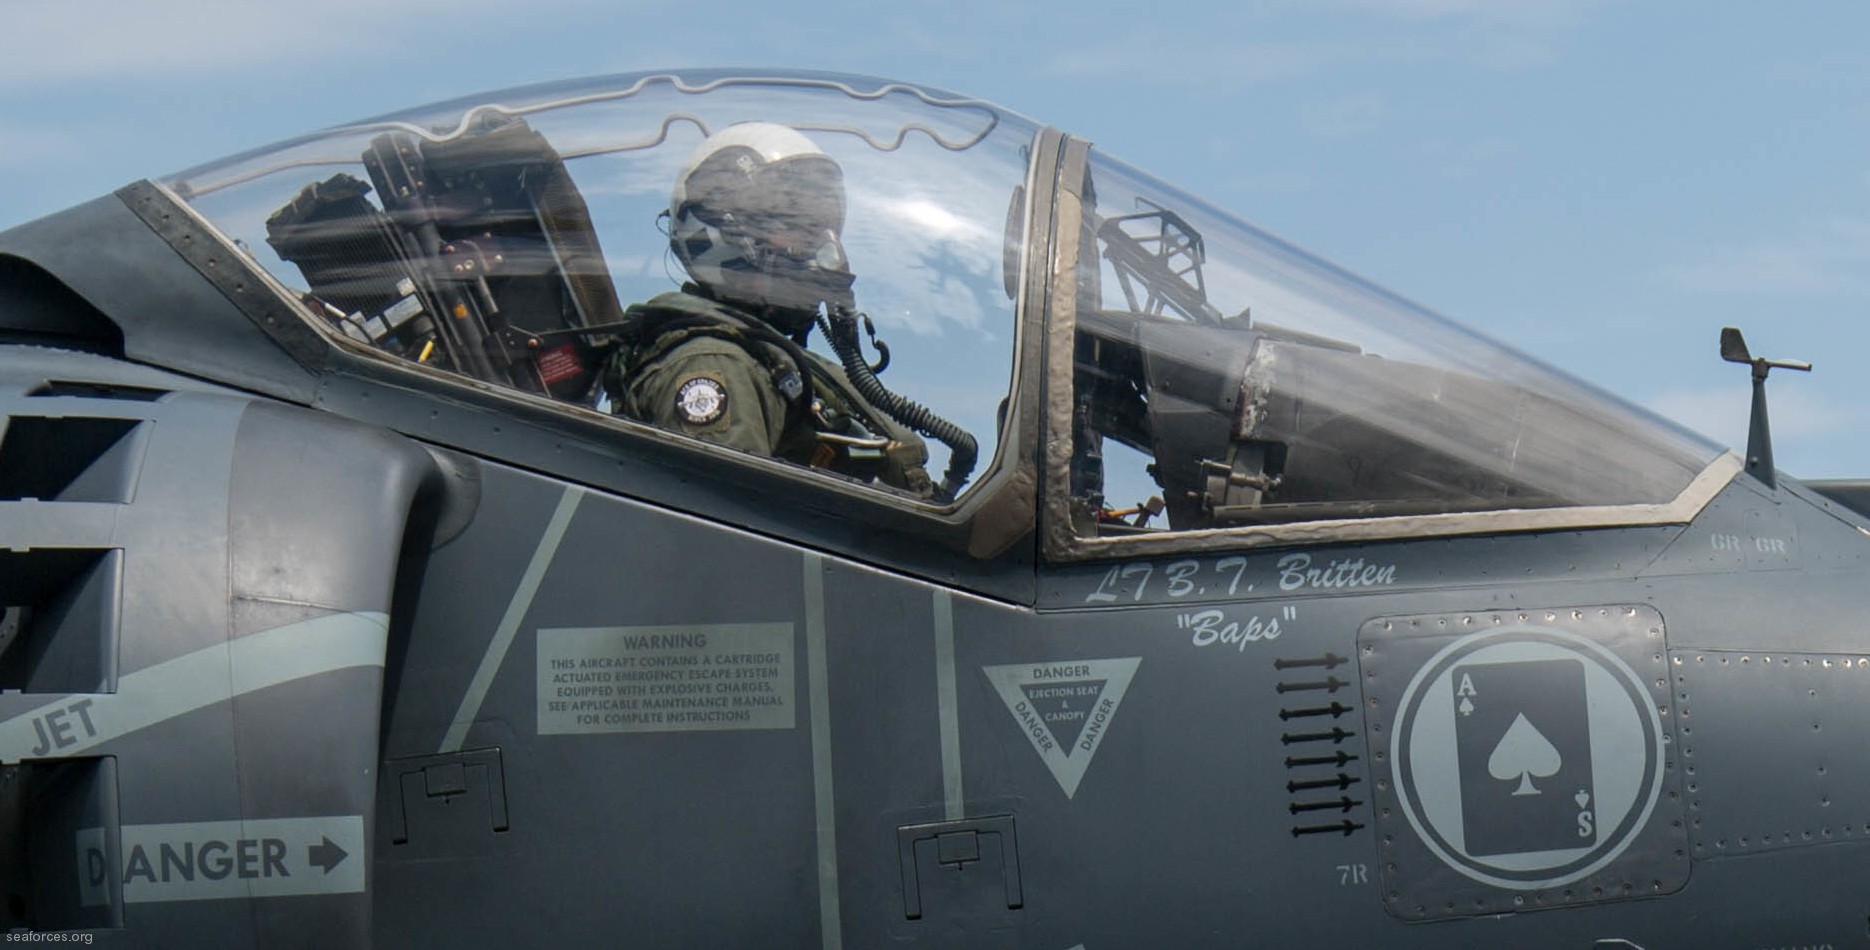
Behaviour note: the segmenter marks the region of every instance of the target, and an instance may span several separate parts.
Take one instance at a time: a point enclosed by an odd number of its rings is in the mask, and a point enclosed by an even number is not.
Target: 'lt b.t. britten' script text
[[[1313,567],[1313,557],[1303,552],[1283,556],[1277,563],[1280,590],[1288,591],[1306,589],[1335,589],[1386,586],[1394,582],[1396,568],[1394,564],[1380,565],[1370,564],[1359,558],[1332,560],[1324,567]]]

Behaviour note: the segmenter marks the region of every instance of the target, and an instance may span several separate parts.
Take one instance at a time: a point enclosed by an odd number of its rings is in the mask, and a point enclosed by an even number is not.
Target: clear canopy
[[[748,401],[704,382],[663,393],[676,424],[642,411],[632,377],[645,311],[682,295],[756,302],[765,323],[711,331],[752,353],[769,344],[789,356],[755,360],[778,397],[805,403],[817,444],[762,453],[895,489],[883,458],[923,443],[942,482],[919,497],[946,502],[996,462],[1013,372],[1022,254],[1047,236],[1026,234],[1036,204],[1051,201],[1049,171],[1030,168],[1039,127],[987,103],[880,80],[835,75],[636,75],[528,88],[442,104],[315,134],[181,173],[162,182],[296,295],[308,319],[346,345],[587,410],[622,414],[709,440],[717,416]],[[1069,475],[1050,482],[1079,537],[1462,512],[1663,504],[1675,500],[1720,451],[1714,445],[1317,259],[1093,150],[1084,180],[1059,183],[1082,192],[1076,233],[1078,274],[1052,277],[1052,320],[1075,329],[1071,378],[1048,384],[1071,395]],[[844,413],[816,401],[837,376],[849,388]],[[820,390],[786,378],[785,365],[820,367]]]
[[[635,304],[723,274],[718,259],[672,253],[671,197],[706,139],[745,122],[773,123],[791,129],[836,166],[793,185],[842,187],[845,283],[889,354],[877,381],[970,435],[983,468],[999,444],[997,410],[1009,391],[1016,324],[1008,270],[1017,271],[1028,167],[1037,126],[986,103],[881,80],[825,75],[748,76],[698,73],[617,77],[534,87],[450,102],[321,132],[177,174],[162,182],[299,297],[311,319],[354,344],[425,366],[599,411],[621,412],[611,365],[625,331],[613,332]],[[768,259],[714,215],[703,230],[737,252],[726,273]],[[863,438],[836,437],[825,444],[844,456],[871,450],[894,427],[890,420],[864,419]],[[939,435],[927,437],[928,471],[940,474],[958,452]],[[818,332],[806,344],[829,364],[839,357]],[[859,354],[872,367],[885,360],[866,335]]]
[[[1291,521],[1521,509],[1666,503],[1675,498],[1720,451],[1700,438],[1372,285],[1094,151],[1091,158],[1077,288],[1074,444],[1070,477],[1073,521],[1081,535],[1128,534],[1143,529],[1215,528]]]

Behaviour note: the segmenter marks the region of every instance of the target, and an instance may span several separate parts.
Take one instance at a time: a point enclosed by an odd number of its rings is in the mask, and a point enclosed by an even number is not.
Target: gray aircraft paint
[[[1856,792],[1870,782],[1870,760],[1859,753],[1865,734],[1853,725],[1870,712],[1870,657],[1862,654],[1679,650],[1671,656],[1678,707],[1684,726],[1679,751],[1693,778],[1684,792],[1695,819],[1690,826],[1693,854],[1698,858],[1761,853],[1822,843],[1863,840],[1870,835],[1870,802]],[[1777,777],[1771,784],[1749,781],[1762,772]]]
[[[797,722],[792,623],[663,627],[542,629],[537,632],[538,734],[672,732],[730,729],[792,729]]]
[[[15,762],[28,758],[76,756],[197,709],[291,681],[354,667],[381,667],[388,620],[383,614],[336,614],[248,635],[122,676],[116,693],[62,697],[0,723],[0,761]]]
[[[531,559],[494,631],[485,655],[482,659],[440,746],[441,753],[460,749],[480,707],[492,678],[498,671],[537,590],[540,581],[551,562],[583,494],[578,489],[567,487],[543,532]]]
[[[126,904],[284,897],[362,892],[366,886],[365,833],[361,815],[124,826],[120,828],[121,845],[114,868]],[[108,850],[105,828],[81,829],[76,842],[82,879],[78,882],[86,903],[101,903],[109,896],[104,874]]]
[[[1048,768],[1068,799],[1074,797],[1118,710],[1140,664],[1140,657],[1100,659],[1069,659],[985,667],[983,672],[1030,744]]]
[[[1862,704],[1865,520],[1785,478],[1776,489],[1735,478],[1704,509],[1623,527],[1421,539],[1318,535],[1270,551],[1158,536],[1147,556],[1047,562],[1030,537],[991,559],[961,555],[951,521],[777,465],[620,427],[611,420],[366,359],[319,336],[244,260],[156,185],[143,185],[0,236],[0,252],[38,264],[120,325],[125,359],[0,345],[0,400],[10,417],[114,413],[141,420],[141,466],[125,503],[0,502],[0,534],[11,551],[77,546],[112,551],[124,566],[119,681],[212,646],[327,616],[393,612],[387,660],[284,681],[152,723],[76,758],[115,757],[120,832],[326,814],[360,818],[371,840],[332,869],[368,864],[363,892],[137,904],[107,939],[128,946],[602,945],[624,939],[674,946],[1071,946],[1096,933],[1098,946],[1864,946]],[[1408,820],[1388,759],[1403,692],[1450,639],[1368,629],[1372,619],[1514,616],[1535,606],[1559,616],[1527,622],[1589,637],[1638,674],[1662,724],[1662,787],[1646,824],[1607,865],[1570,884],[1515,889],[1478,882],[1435,854]],[[790,729],[538,735],[541,630],[789,624],[794,701],[806,704]],[[1095,768],[1068,798],[984,670],[1076,658],[1138,660],[1115,726],[1100,734]],[[1562,718],[1617,665],[1577,651],[1455,659],[1480,684],[1520,685],[1527,670],[1568,670],[1542,707]],[[1600,732],[1543,725],[1520,729],[1489,782],[1534,785],[1589,749],[1592,800],[1601,794]],[[918,920],[905,917],[899,829],[941,826],[956,858],[928,888]],[[172,394],[152,403],[25,395],[48,379],[155,386]],[[1647,631],[1566,619],[1603,605],[1630,605],[1668,617],[1666,650],[1648,647]],[[1007,907],[992,839],[1016,830],[1023,905]],[[1050,478],[991,533],[1044,528],[1030,507],[1065,508]],[[1048,270],[1029,266],[1022,340],[1041,339]],[[63,691],[0,696],[7,718],[52,710]],[[411,500],[449,512],[446,530],[401,532]],[[1452,761],[1492,771],[1494,750],[1455,737]],[[1036,467],[1048,435],[1035,424],[1008,448]],[[1050,195],[1055,162],[1035,169],[1029,195]],[[429,477],[428,449],[458,462],[449,477]],[[1034,260],[1065,260],[1053,248],[1036,228]],[[1057,156],[1061,139],[1049,131],[1033,154]],[[84,728],[66,702],[62,736]],[[389,475],[423,484],[383,493]]]
[[[26,753],[14,779],[76,781],[80,811],[34,818],[49,858],[35,864],[60,881],[81,882],[76,848],[49,844],[107,820],[108,838],[126,826],[194,824],[308,815],[350,815],[372,820],[377,755],[370,737],[379,723],[390,591],[403,519],[428,457],[421,449],[374,428],[93,354],[8,347],[0,359],[0,409],[9,417],[117,418],[136,426],[116,451],[132,476],[112,501],[0,501],[0,536],[15,554],[74,547],[100,553],[99,620],[61,632],[115,655],[116,669],[94,692],[36,686],[0,695],[0,719],[11,720],[8,742]],[[101,916],[135,921],[136,939],[155,945],[281,945],[294,941],[353,946],[369,939],[368,891],[351,889],[285,900],[153,902],[130,914],[100,906]],[[207,905],[239,910],[238,914],[169,910]],[[368,848],[346,860],[368,864]]]
[[[1273,659],[1356,655],[1356,631],[1368,618],[1500,599],[1521,601],[1560,589],[1580,603],[1614,603],[1629,596],[1631,579],[1666,546],[1647,539],[1676,533],[1668,529],[1633,529],[1626,531],[1516,539],[1478,539],[1439,543],[1432,553],[1403,545],[1369,546],[1353,554],[1327,548],[1309,552],[1319,565],[1349,557],[1396,567],[1394,588],[1408,578],[1423,580],[1398,598],[1381,585],[1275,594],[1297,611],[1290,617],[1279,607],[1255,599],[1261,592],[1216,602],[1212,588],[1193,609],[1169,594],[1177,558],[1156,562],[1156,576],[1140,601],[1084,604],[1109,569],[1047,568],[1047,591],[1065,591],[1071,577],[1085,576],[1085,583],[1064,608],[1032,613],[1001,602],[969,596],[951,598],[955,663],[960,667],[981,668],[1073,657],[1142,657],[1153,672],[1134,681],[1124,702],[1119,726],[1098,750],[1098,780],[1085,782],[1070,801],[1018,732],[1004,701],[985,676],[962,676],[956,681],[956,744],[968,776],[963,803],[964,816],[1015,811],[1022,831],[1022,865],[1033,893],[1059,898],[1058,886],[1083,888],[1084,898],[1071,898],[1070,931],[1093,928],[1119,942],[1151,939],[1100,907],[1095,884],[1071,869],[1081,867],[1118,868],[1123,854],[1147,853],[1167,842],[1188,842],[1206,826],[1212,852],[1178,855],[1193,866],[1223,866],[1238,848],[1285,856],[1277,866],[1291,870],[1274,876],[1237,868],[1229,877],[1240,886],[1256,888],[1279,906],[1300,906],[1339,886],[1338,866],[1368,865],[1373,884],[1380,872],[1368,829],[1345,836],[1293,838],[1291,816],[1285,813],[1285,781],[1306,772],[1281,769],[1279,763],[1297,751],[1277,741],[1287,723],[1276,717],[1274,684],[1303,680],[1274,676]],[[897,761],[881,790],[855,774],[857,767],[835,769],[830,778],[836,804],[866,813],[892,813],[900,823],[946,817],[938,676],[926,674],[926,690],[888,680],[878,688],[852,686],[903,666],[933,671],[938,643],[931,610],[888,612],[888,624],[878,624],[879,614],[851,603],[933,603],[933,586],[842,558],[827,558],[823,585],[830,735],[838,762]],[[718,578],[710,578],[711,600],[684,599],[675,564],[653,569],[648,561],[624,555],[614,570],[591,571],[604,562],[594,554],[617,539],[654,531],[681,566],[708,562],[737,581],[776,570],[765,551],[798,549],[650,505],[599,493],[590,495],[565,530],[564,549],[576,551],[583,582],[554,581],[554,572],[572,569],[562,556],[540,581],[531,612],[546,611],[517,627],[512,647],[536,657],[535,629],[606,624],[665,625],[677,622],[759,622],[766,618],[720,614]],[[532,800],[529,820],[508,835],[542,831],[544,802],[560,800],[564,787],[613,789],[635,809],[668,812],[676,799],[655,799],[656,785],[691,790],[709,784],[695,771],[707,758],[649,758],[612,746],[571,757],[547,757],[510,734],[500,740],[499,722],[537,718],[536,676],[522,664],[506,663],[492,679],[479,721],[487,731],[464,743],[464,748],[498,743],[508,754],[509,808]],[[538,538],[564,497],[566,485],[551,479],[505,472],[490,465],[483,474],[484,505],[465,535],[436,554],[433,583],[447,587],[481,623],[504,616],[537,544],[523,542],[500,569],[490,557],[497,547],[473,545],[488,538]],[[461,637],[462,618],[438,600],[427,603],[412,645],[427,652],[446,645],[460,655],[441,663],[432,652],[412,653],[399,692],[399,719],[427,708],[428,740],[415,750],[401,744],[399,727],[392,726],[388,757],[431,751],[454,717],[465,687],[486,655],[487,640]],[[1289,922],[1262,919],[1254,924],[1255,937],[1273,942],[1303,939],[1306,933],[1386,933],[1386,941],[1398,945],[1490,940],[1537,942],[1528,935],[1558,928],[1569,933],[1623,933],[1655,945],[1662,935],[1615,923],[1568,925],[1535,914],[1487,922],[1483,930],[1459,918],[1432,925],[1459,931],[1383,931],[1389,913],[1378,909],[1373,918],[1355,902],[1338,907],[1328,925],[1300,915]],[[853,869],[893,867],[894,853],[879,858],[869,833],[837,825],[839,918],[849,940],[873,941],[878,934],[902,934],[913,943],[922,940],[902,924],[881,924],[863,910],[889,901],[893,870],[859,872]],[[1241,790],[1242,802],[1269,796],[1279,807],[1210,808],[1186,791],[1151,780],[1150,786],[1170,810],[1190,811],[1189,822],[1169,821],[1160,814],[1140,823],[1114,807],[1109,794],[1139,788],[1140,777],[1166,775],[1153,762],[1203,762],[1204,784]],[[1713,596],[1700,611],[1678,603],[1686,590],[1701,598],[1698,575],[1686,574],[1678,582],[1659,576],[1657,597],[1669,601],[1671,644],[1748,642],[1720,619],[1738,609]],[[1197,645],[1197,631],[1177,624],[1179,615],[1219,608],[1233,621],[1261,614],[1282,622],[1278,638]],[[754,886],[741,890],[744,906],[769,908],[748,918],[765,920],[766,934],[786,934],[779,942],[823,943],[822,915],[814,905],[809,937],[788,926],[783,901],[759,897],[758,878],[734,878]],[[1817,522],[1799,522],[1800,547],[1808,568],[1838,560],[1837,531],[1857,537],[1855,526],[1823,514]],[[1724,852],[1715,852],[1695,869],[1697,883],[1720,901],[1741,903],[1751,894],[1750,875],[1721,872]],[[724,840],[753,840],[782,813],[752,805],[760,821],[737,821],[726,807],[706,812]],[[397,920],[400,895],[408,894],[408,872],[395,864],[388,880],[373,888],[387,933],[409,933]],[[558,863],[507,865],[524,870],[484,879],[490,891],[529,887],[525,881],[566,881],[553,875]],[[1018,917],[1009,917],[1033,943],[1064,945],[1076,939],[1042,917]],[[711,742],[732,733],[661,736],[549,737],[553,742],[627,741]],[[765,777],[747,788],[765,794],[787,775],[779,759],[754,759],[738,772]],[[809,746],[787,747],[783,738],[805,730],[739,733],[784,752],[793,763],[810,763]],[[1804,931],[1764,930],[1756,934],[1764,941],[1808,932],[1844,946],[1838,921],[1815,920]],[[805,631],[802,595],[787,597],[756,586],[743,603],[795,604],[792,615]],[[491,896],[447,903],[461,920],[464,929],[486,929],[473,910],[494,905]],[[1795,632],[1816,644],[1841,635],[1842,625],[1823,621],[1799,626]],[[574,824],[567,815],[563,835],[549,839],[557,852],[591,827],[588,817]],[[616,779],[631,769],[656,770],[657,782],[623,789]],[[1741,780],[1732,770],[1720,770],[1718,786],[1703,785],[1703,795],[1735,789]],[[1353,713],[1340,720],[1359,735],[1342,745],[1360,749],[1365,729]],[[1262,573],[1276,589],[1282,572],[1276,557],[1267,556]],[[1815,855],[1797,835],[1778,854]],[[606,593],[576,605],[564,595],[573,588]],[[544,774],[555,775],[549,796],[527,791]],[[1156,882],[1123,874],[1128,886],[1150,895]],[[573,763],[616,763],[616,767],[582,774],[569,767]],[[1346,766],[1345,773],[1370,779],[1366,759]],[[1848,866],[1821,856],[1817,865],[1847,876]],[[920,649],[878,630],[913,632]],[[646,586],[673,596],[646,601],[635,594]],[[1153,920],[1151,934],[1178,933],[1177,925]],[[1351,814],[1363,824],[1371,821],[1370,805],[1359,805]],[[803,814],[813,814],[810,779],[804,784]],[[808,825],[800,842],[811,854],[816,833]],[[724,806],[733,796],[723,784],[711,797]],[[1586,586],[1568,586],[1567,575],[1591,575]],[[427,678],[447,679],[431,692],[420,685]],[[1081,816],[1043,806],[1048,797]],[[917,774],[926,776],[925,792],[912,791]],[[1217,577],[1219,556],[1201,561]],[[1504,568],[1518,563],[1534,566],[1535,573]],[[1061,830],[1052,834],[1027,833],[1049,825]],[[587,861],[575,850],[560,861]],[[1453,592],[1437,589],[1425,579],[1455,587]],[[672,827],[666,845],[683,840]],[[1138,757],[1142,747],[1157,748],[1148,758]],[[1744,762],[1736,748],[1725,761]],[[1174,685],[1169,692],[1149,688],[1151,684]],[[479,577],[471,586],[450,578]],[[745,762],[749,750],[735,752],[734,760]],[[503,506],[516,510],[513,518],[499,514]],[[863,734],[883,727],[875,742]],[[1821,741],[1831,741],[1836,730],[1826,730]],[[810,694],[802,678],[797,695]],[[609,512],[632,512],[621,520]],[[905,791],[887,791],[897,781]],[[1341,893],[1357,895],[1356,884]],[[495,852],[518,858],[523,852]],[[1335,776],[1337,768],[1317,770]]]
[[[1450,866],[1472,878],[1499,887],[1529,890],[1569,883],[1613,862],[1647,822],[1662,786],[1660,721],[1637,674],[1620,658],[1584,638],[1562,630],[1509,623],[1449,644],[1418,671],[1399,700],[1403,712],[1390,736],[1391,773],[1412,828]],[[1497,833],[1486,816],[1469,813],[1490,799],[1535,801],[1534,796],[1559,803],[1556,827],[1539,837],[1549,846],[1482,849],[1471,837],[1478,831]],[[1462,728],[1485,708],[1500,709],[1513,718],[1505,733],[1465,739]],[[1549,692],[1573,708],[1533,722],[1522,711]],[[1550,762],[1512,762],[1513,746],[1540,742]],[[1567,764],[1550,743],[1581,751],[1587,761]],[[1486,676],[1502,679],[1517,667],[1531,673],[1493,688]],[[1623,828],[1614,840],[1600,842],[1599,832]],[[1508,828],[1524,832],[1526,822],[1508,820]],[[1579,677],[1575,684],[1561,675],[1570,669]],[[1516,872],[1511,879],[1493,871]]]
[[[935,636],[935,665],[942,763],[944,814],[948,820],[957,820],[964,816],[964,787],[958,719],[958,702],[954,653],[954,637],[953,604],[950,592],[937,589],[933,595],[933,624]]]
[[[840,902],[836,839],[836,812],[825,607],[824,562],[818,555],[808,553],[801,558],[808,667],[807,671],[811,716],[811,739],[821,941],[825,950],[837,950],[842,947],[843,928]]]
[[[1446,914],[1445,904],[1507,906],[1526,899],[1593,900],[1639,886],[1652,893],[1680,888],[1686,877],[1680,771],[1659,711],[1670,707],[1665,630],[1661,615],[1649,606],[1613,605],[1381,618],[1364,624],[1359,636],[1362,665],[1377,711],[1370,728],[1388,739],[1372,746],[1387,780],[1377,785],[1378,827],[1384,838],[1383,880],[1393,912],[1406,918]],[[1440,864],[1472,882],[1458,885],[1425,872],[1425,860]],[[1566,763],[1567,753],[1585,759]]]

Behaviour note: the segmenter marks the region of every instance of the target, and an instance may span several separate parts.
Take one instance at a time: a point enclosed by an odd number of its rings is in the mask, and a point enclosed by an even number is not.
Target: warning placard
[[[1073,660],[983,667],[983,671],[1028,739],[1069,798],[1073,797],[1089,763],[1097,751],[1140,663],[1139,657],[1086,660]]]
[[[237,820],[178,824],[123,825],[120,830],[120,854],[111,855],[106,828],[81,828],[76,835],[80,901],[87,907],[109,903],[115,885],[127,904],[363,892],[366,886],[365,842],[361,815]]]
[[[540,629],[537,639],[537,721],[539,734],[619,733],[721,730],[790,729],[796,725],[793,624],[787,623]]]

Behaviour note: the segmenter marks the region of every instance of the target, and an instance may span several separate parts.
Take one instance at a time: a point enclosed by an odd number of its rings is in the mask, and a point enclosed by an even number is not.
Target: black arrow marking
[[[1335,701],[1330,706],[1288,710],[1282,709],[1279,715],[1282,720],[1306,717],[1330,716],[1336,718],[1354,710],[1354,707],[1347,706]]]
[[[1334,674],[1325,681],[1317,682],[1293,683],[1281,683],[1276,686],[1276,691],[1282,694],[1290,692],[1320,690],[1334,692],[1341,688],[1351,685],[1348,681],[1339,680]]]
[[[325,874],[329,873],[348,856],[347,852],[327,837],[321,835],[322,843],[308,846],[308,862],[314,866],[322,867]]]
[[[1348,658],[1338,656],[1329,652],[1322,658],[1288,659],[1281,658],[1274,661],[1274,666],[1276,670],[1307,667],[1322,667],[1329,670],[1348,662]]]
[[[1357,830],[1364,828],[1364,825],[1345,818],[1341,823],[1317,826],[1293,827],[1292,832],[1294,837],[1312,834],[1320,834],[1339,833],[1348,836]]]
[[[1360,756],[1339,750],[1335,755],[1325,756],[1291,757],[1286,758],[1285,764],[1288,769],[1306,766],[1326,765],[1342,768],[1352,761],[1358,760]]]
[[[1341,772],[1333,779],[1326,779],[1302,781],[1288,781],[1288,793],[1295,793],[1303,790],[1329,788],[1348,789],[1351,785],[1363,781],[1360,777],[1352,776]]]
[[[1282,734],[1281,742],[1288,745],[1302,742],[1329,741],[1340,745],[1344,740],[1355,736],[1356,732],[1345,730],[1340,727],[1334,727],[1330,732],[1316,733]]]
[[[1301,803],[1297,802],[1289,804],[1290,812],[1295,815],[1305,812],[1328,810],[1339,810],[1347,812],[1356,806],[1363,804],[1361,800],[1353,800],[1346,795],[1337,800]]]

